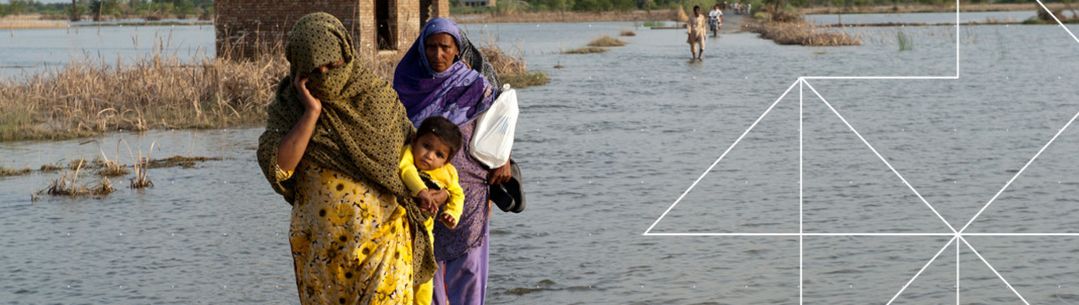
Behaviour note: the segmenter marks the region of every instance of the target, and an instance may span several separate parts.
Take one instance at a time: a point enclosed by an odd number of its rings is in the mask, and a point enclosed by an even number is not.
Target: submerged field
[[[647,237],[640,234],[800,76],[956,75],[956,30],[951,27],[864,28],[844,29],[864,40],[861,47],[781,46],[750,33],[731,33],[709,40],[703,62],[691,62],[684,30],[646,30],[631,23],[577,23],[569,24],[468,24],[471,37],[489,37],[505,50],[520,50],[531,69],[547,71],[551,84],[520,90],[521,118],[513,154],[525,172],[529,209],[521,214],[496,213],[492,221],[490,304],[689,304],[713,302],[736,304],[795,304],[798,299],[798,238],[785,237]],[[155,158],[177,155],[222,158],[185,168],[149,169],[155,187],[138,191],[118,182],[117,191],[102,199],[47,197],[31,202],[31,194],[48,186],[56,172],[0,178],[0,271],[0,299],[23,303],[296,303],[296,292],[287,240],[289,207],[268,188],[256,165],[254,151],[260,128],[112,133],[82,140],[0,142],[0,167],[32,167],[105,153],[130,163],[129,153],[115,147],[121,137],[136,151],[156,142]],[[812,85],[951,223],[963,224],[1079,110],[1075,84],[1079,82],[1079,45],[1057,26],[965,26],[959,30],[959,80],[809,80]],[[655,227],[655,232],[798,232],[799,164],[804,165],[805,232],[944,232],[948,228],[811,92],[795,88]],[[807,303],[858,304],[886,302],[948,240],[937,237],[811,237],[805,239],[805,299]],[[1079,130],[1066,130],[969,230],[973,232],[1077,232]],[[968,239],[1033,304],[1075,303],[1079,281],[1075,238],[972,237]],[[68,53],[88,53],[110,58],[139,55],[149,48],[106,47],[131,41],[131,32],[101,33],[113,42],[77,52],[63,48],[67,40],[95,40],[95,32],[37,34],[38,45],[0,43],[0,55],[27,71],[65,64]],[[954,302],[955,255],[944,255],[896,300],[907,305]],[[963,300],[993,304],[1018,301],[970,251],[961,252]],[[213,41],[210,29],[173,30],[174,52],[186,58]],[[624,45],[599,54],[562,54],[604,35],[614,36],[627,29],[636,33]],[[804,123],[803,162],[799,162],[799,113]],[[900,47],[899,32],[908,37],[909,49]],[[18,79],[18,69],[3,69],[10,79]]]

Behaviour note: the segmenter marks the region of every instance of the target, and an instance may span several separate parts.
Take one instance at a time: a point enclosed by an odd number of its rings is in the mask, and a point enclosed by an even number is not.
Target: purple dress
[[[447,229],[440,221],[435,224],[435,254],[439,266],[434,279],[434,305],[460,304],[477,305],[484,304],[488,269],[489,247],[488,243],[489,231],[488,224],[491,208],[488,202],[488,190],[487,177],[489,170],[472,158],[466,144],[451,162],[457,169],[461,185],[465,193],[465,200],[462,214],[456,229]],[[476,121],[471,121],[459,126],[464,137],[463,142],[468,144]]]
[[[490,214],[487,179],[489,170],[473,159],[467,148],[474,128],[474,119],[488,109],[497,95],[497,83],[459,60],[443,72],[436,72],[429,65],[423,43],[429,36],[442,33],[450,34],[462,52],[461,58],[477,58],[480,54],[463,36],[456,24],[445,18],[434,18],[425,25],[416,41],[397,65],[393,85],[406,109],[409,118],[415,125],[432,116],[443,116],[458,125],[463,135],[463,146],[451,162],[456,167],[465,196],[463,210],[456,229],[450,230],[437,221],[434,229],[435,255],[439,266],[434,279],[434,304],[483,304],[485,300],[488,257],[488,222]],[[493,71],[488,63],[479,60],[484,71]]]

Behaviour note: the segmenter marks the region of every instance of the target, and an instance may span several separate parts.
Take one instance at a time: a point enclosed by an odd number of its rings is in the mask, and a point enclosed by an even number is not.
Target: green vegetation
[[[901,30],[897,31],[897,40],[899,48],[899,51],[909,51],[913,49],[913,42],[911,37]]]
[[[29,168],[25,168],[15,169],[10,168],[0,167],[0,177],[15,176],[19,176],[28,174],[32,172],[33,171]]]
[[[1056,9],[1051,12],[1047,12],[1045,9],[1039,9],[1036,16],[1031,18],[1024,22],[1024,24],[1055,24],[1057,19],[1064,23],[1079,23],[1079,12],[1068,2],[1067,6],[1071,11],[1071,16],[1064,13],[1062,9]]]
[[[209,161],[216,161],[222,159],[218,157],[184,156],[176,155],[165,159],[160,159],[145,161],[140,161],[141,164],[135,164],[139,167],[147,169],[174,167],[181,167],[186,169],[193,168],[198,163]],[[144,160],[148,160],[148,156],[147,158]]]
[[[535,86],[545,85],[550,81],[546,73],[539,71],[527,72],[505,75],[500,77],[500,82],[511,84],[512,87],[517,89]]]
[[[518,51],[514,54],[508,54],[496,45],[492,43],[481,48],[481,51],[494,68],[499,77],[500,83],[507,83],[516,89],[544,85],[550,82],[546,73],[539,71],[529,71],[522,55]]]
[[[582,47],[580,48],[566,50],[561,53],[566,54],[587,54],[602,53],[607,51],[607,48],[597,47]]]
[[[593,40],[586,46],[593,47],[620,47],[626,44],[624,41],[605,35],[601,37]]]

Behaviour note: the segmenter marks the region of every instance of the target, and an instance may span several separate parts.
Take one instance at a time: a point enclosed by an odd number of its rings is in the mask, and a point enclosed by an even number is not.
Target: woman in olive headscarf
[[[463,143],[468,143],[475,127],[475,119],[489,108],[497,95],[497,78],[489,64],[452,21],[442,18],[434,18],[427,23],[414,43],[396,67],[393,84],[413,123],[417,124],[431,116],[445,117],[458,125],[464,136]],[[450,229],[437,221],[435,227],[435,252],[439,267],[434,280],[434,304],[473,305],[484,304],[486,288],[489,251],[489,222],[491,207],[489,201],[489,184],[501,184],[510,178],[509,164],[496,169],[489,169],[471,157],[467,144],[463,146],[451,161],[459,175],[459,181],[465,193],[463,212],[456,228]]]
[[[432,211],[422,209],[409,197],[397,171],[402,145],[407,142],[414,130],[392,87],[370,71],[362,60],[354,55],[351,37],[338,19],[326,13],[314,13],[299,19],[288,35],[286,56],[290,64],[290,74],[280,81],[274,102],[269,107],[267,129],[259,139],[258,158],[260,166],[273,188],[292,205],[290,240],[300,300],[304,304],[412,304],[414,285],[432,279],[435,266],[430,241],[425,237],[423,221]]]

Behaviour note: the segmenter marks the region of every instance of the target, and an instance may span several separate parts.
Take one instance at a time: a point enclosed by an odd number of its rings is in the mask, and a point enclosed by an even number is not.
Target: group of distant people
[[[723,7],[728,7],[737,15],[750,14],[752,7],[751,3],[742,4],[744,3],[737,1],[732,4],[728,4],[725,0],[723,3]]]

